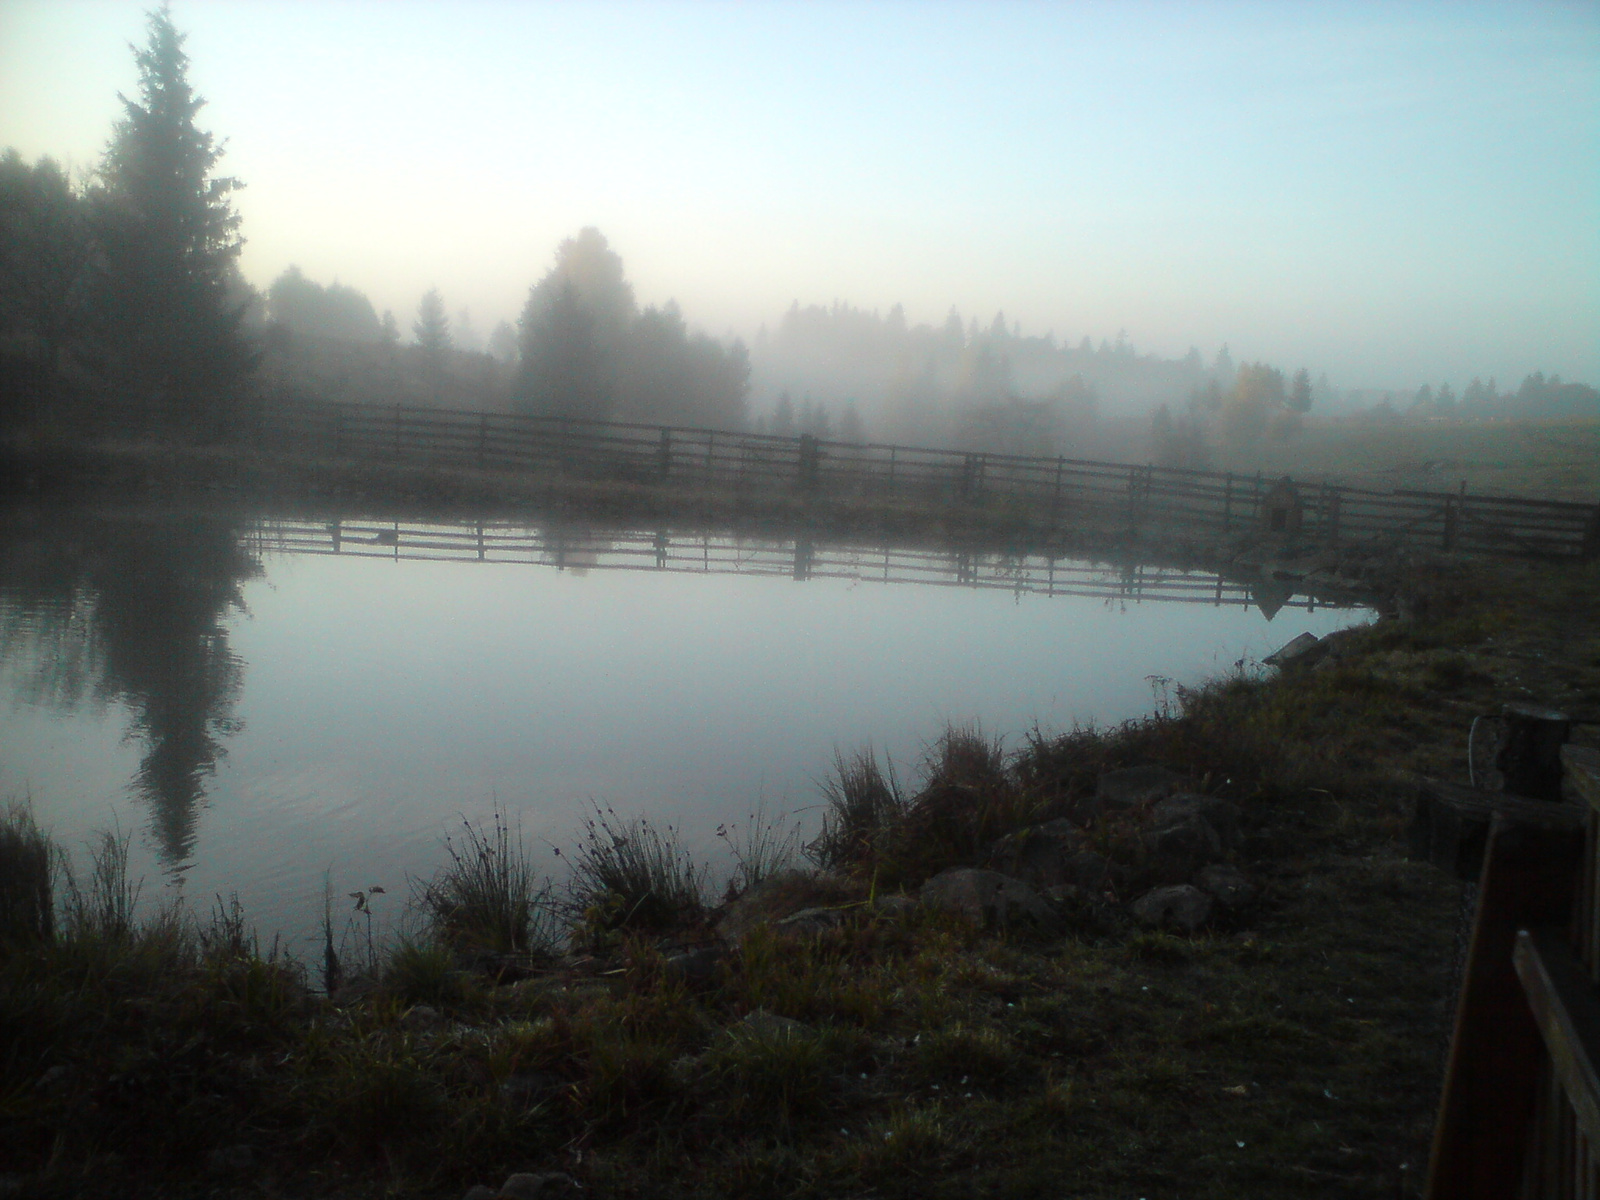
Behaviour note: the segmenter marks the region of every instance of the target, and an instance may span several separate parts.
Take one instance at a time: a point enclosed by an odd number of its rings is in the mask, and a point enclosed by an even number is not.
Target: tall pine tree
[[[218,428],[228,412],[235,387],[255,361],[240,328],[245,309],[236,262],[243,244],[230,195],[242,185],[235,179],[213,174],[223,151],[211,134],[196,128],[195,117],[204,102],[190,87],[184,41],[165,7],[149,13],[147,45],[133,51],[140,75],[138,99],[118,95],[124,108],[102,165],[97,224],[105,259],[99,310],[107,340],[134,382],[167,399],[173,416],[196,428]]]

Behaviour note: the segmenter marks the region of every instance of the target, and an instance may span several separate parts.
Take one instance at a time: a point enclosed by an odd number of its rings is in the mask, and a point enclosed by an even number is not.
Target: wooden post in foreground
[[[1486,848],[1468,960],[1457,1011],[1443,1093],[1430,1159],[1426,1200],[1504,1200],[1517,1195],[1545,1058],[1544,1043],[1513,961],[1517,931],[1530,926],[1565,924],[1570,916],[1581,867],[1583,834],[1571,827],[1571,813],[1559,813],[1561,824],[1539,825],[1532,816],[1495,816]],[[1552,816],[1567,806],[1552,804]]]

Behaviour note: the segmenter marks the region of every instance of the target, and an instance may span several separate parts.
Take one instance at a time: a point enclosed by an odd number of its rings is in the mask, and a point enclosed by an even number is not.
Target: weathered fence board
[[[1161,524],[1196,532],[1231,533],[1260,527],[1277,482],[1251,475],[1073,459],[970,452],[618,422],[341,403],[275,402],[261,410],[250,432],[255,443],[280,452],[442,467],[530,471],[577,479],[729,489],[740,495],[779,494],[836,498],[890,498],[906,502],[1007,504],[1045,512],[1058,521],[1094,521],[1137,528]],[[1328,484],[1290,484],[1298,511],[1293,532],[1306,539],[1355,545],[1401,541],[1443,549],[1525,556],[1592,558],[1600,554],[1600,506],[1563,501],[1408,490],[1385,492]]]

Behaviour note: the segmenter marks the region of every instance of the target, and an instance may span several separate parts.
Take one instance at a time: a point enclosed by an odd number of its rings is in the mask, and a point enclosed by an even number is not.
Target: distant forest
[[[1074,343],[1028,334],[1001,313],[985,324],[951,310],[941,325],[909,324],[900,305],[881,315],[838,302],[826,307],[795,304],[748,346],[692,330],[675,303],[640,306],[616,250],[591,226],[560,242],[550,268],[532,284],[515,326],[502,320],[483,338],[464,309],[451,314],[439,289],[429,289],[403,322],[347,282],[317,282],[293,265],[261,292],[244,279],[237,264],[243,241],[232,195],[243,184],[219,172],[222,145],[194,122],[205,102],[191,90],[183,38],[164,9],[149,13],[146,44],[133,51],[140,75],[93,176],[75,182],[49,157],[30,164],[13,148],[0,155],[0,420],[11,426],[54,413],[133,409],[185,436],[223,436],[236,416],[274,398],[413,404],[933,445],[1026,454],[1129,454],[1129,420],[1144,425],[1139,452],[1173,465],[1206,465],[1212,447],[1294,436],[1309,414],[1348,414],[1373,422],[1600,417],[1600,392],[1535,372],[1511,392],[1475,378],[1457,395],[1448,382],[1409,394],[1336,392],[1325,376],[1233,359],[1227,348],[1170,359],[1137,351],[1127,337]]]

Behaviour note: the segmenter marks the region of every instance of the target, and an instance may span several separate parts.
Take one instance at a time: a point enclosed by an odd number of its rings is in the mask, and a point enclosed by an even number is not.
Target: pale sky
[[[289,264],[360,288],[409,327],[421,292],[437,284],[452,311],[467,305],[480,332],[517,313],[560,239],[591,223],[608,235],[644,303],[677,299],[690,323],[720,336],[774,323],[791,301],[906,307],[910,320],[940,322],[951,304],[986,323],[999,308],[1030,332],[1099,339],[1125,329],[1138,348],[1172,354],[1229,343],[1235,357],[1327,370],[1338,387],[1407,387],[1495,374],[1504,386],[1534,369],[1600,380],[1600,4],[1392,4],[210,3],[176,0],[207,129],[228,140],[224,168],[243,180],[244,270],[261,287]],[[0,0],[0,143],[92,170],[136,73],[127,42],[144,40],[144,4]]]

